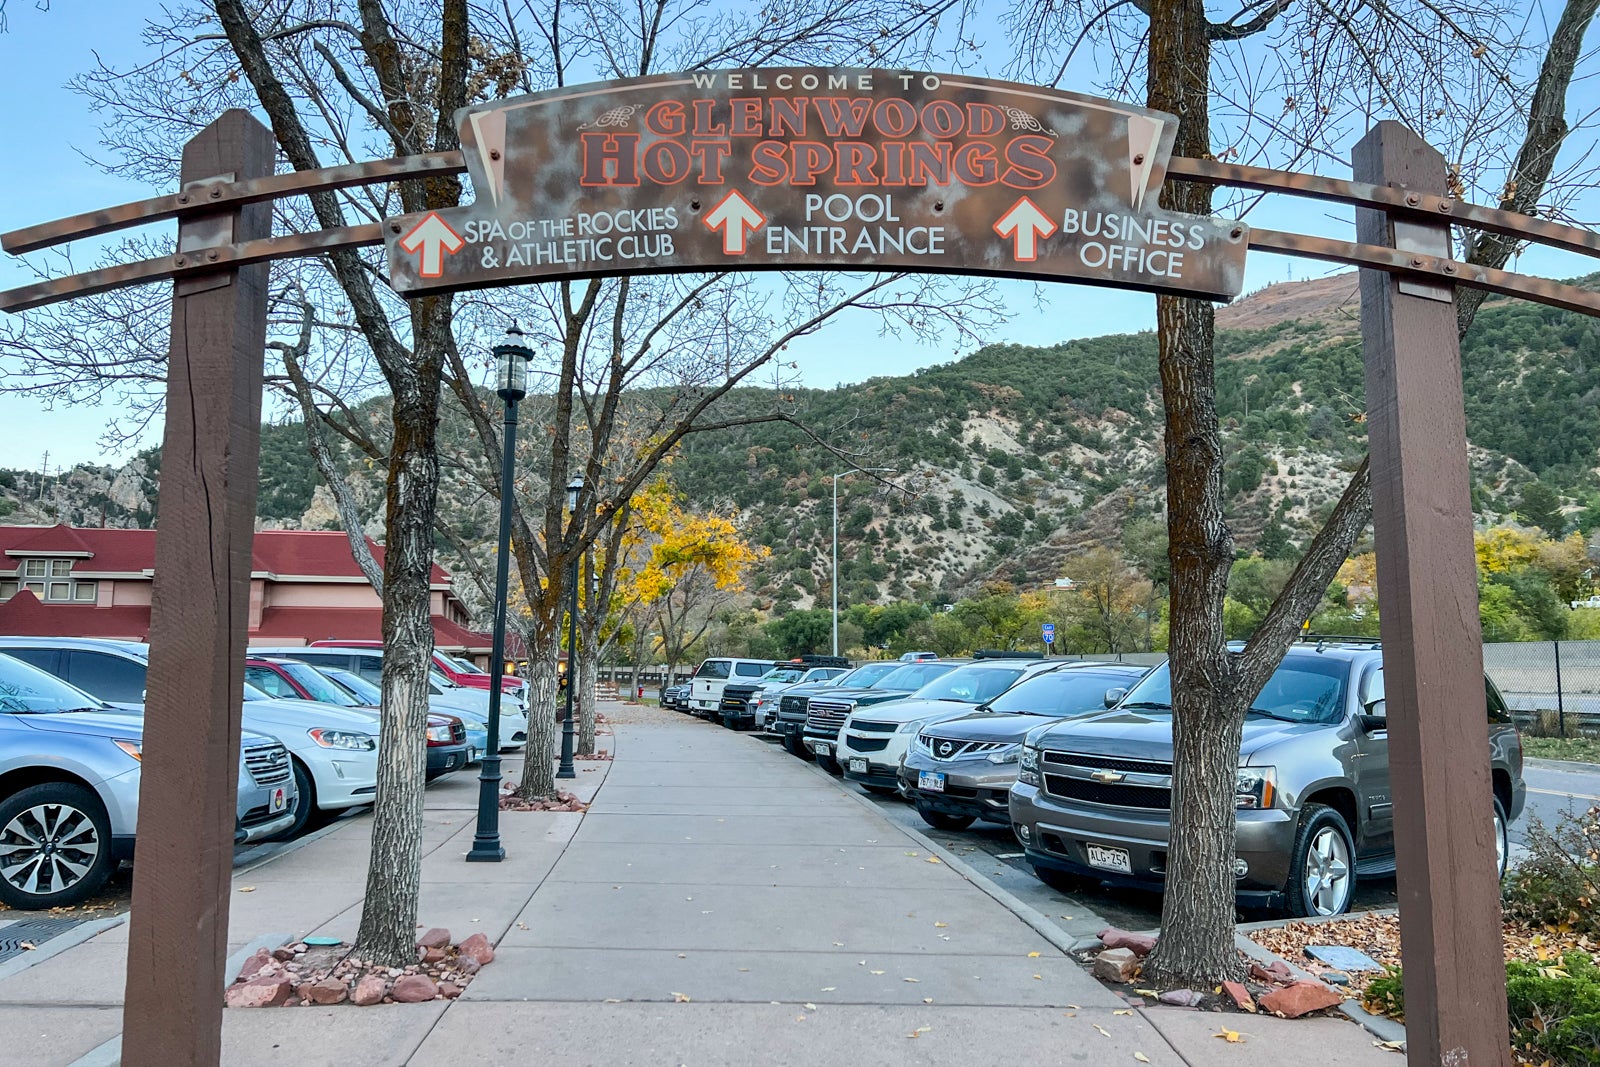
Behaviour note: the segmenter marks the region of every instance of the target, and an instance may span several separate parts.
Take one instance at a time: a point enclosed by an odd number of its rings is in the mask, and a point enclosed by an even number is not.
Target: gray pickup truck
[[[1282,908],[1302,916],[1341,914],[1349,908],[1357,878],[1394,871],[1394,830],[1381,648],[1374,642],[1324,642],[1294,645],[1258,697],[1245,723],[1237,777],[1236,895],[1242,904]],[[1076,877],[1160,889],[1166,874],[1172,783],[1171,676],[1164,664],[1135,685],[1111,711],[1030,732],[1008,803],[1013,829],[1036,873],[1045,883],[1064,888]],[[1505,873],[1507,823],[1520,815],[1525,797],[1520,739],[1501,694],[1486,677],[1486,739],[1492,771],[1494,822],[1500,872]]]

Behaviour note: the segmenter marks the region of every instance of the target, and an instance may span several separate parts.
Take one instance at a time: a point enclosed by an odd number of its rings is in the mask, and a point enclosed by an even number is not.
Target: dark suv
[[[1321,642],[1293,646],[1258,696],[1244,726],[1237,780],[1236,892],[1241,903],[1285,908],[1294,915],[1332,915],[1347,911],[1358,876],[1389,874],[1396,864],[1381,647],[1374,642]],[[1171,675],[1164,664],[1135,685],[1112,711],[1047,727],[1029,733],[1008,805],[1013,828],[1038,876],[1049,884],[1064,885],[1074,876],[1159,888],[1166,874],[1172,782]],[[1519,816],[1525,799],[1521,742],[1502,696],[1486,677],[1487,739],[1491,763],[1495,833],[1500,872],[1505,870],[1507,823]]]

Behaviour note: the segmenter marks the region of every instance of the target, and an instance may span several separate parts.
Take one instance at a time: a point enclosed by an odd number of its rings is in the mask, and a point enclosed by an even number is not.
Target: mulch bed
[[[499,807],[503,811],[531,812],[538,811],[571,812],[586,812],[589,805],[572,794],[558,791],[555,799],[549,799],[530,801],[517,796],[514,791],[515,785],[508,782],[509,791],[501,795]]]

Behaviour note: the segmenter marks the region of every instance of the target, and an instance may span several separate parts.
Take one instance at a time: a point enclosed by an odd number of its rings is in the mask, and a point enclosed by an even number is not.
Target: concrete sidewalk
[[[588,814],[507,813],[501,818],[508,858],[502,865],[466,865],[476,781],[468,775],[430,789],[420,922],[463,936],[482,930],[497,943],[497,957],[457,1001],[405,1006],[231,1010],[225,1016],[223,1061],[229,1064],[497,1064],[525,1060],[570,1064],[999,1063],[1013,1057],[1059,1061],[1251,1065],[1320,1058],[1342,1063],[1399,1063],[1359,1028],[1340,1019],[1285,1021],[1164,1009],[1131,1010],[1024,922],[826,775],[757,740],[674,714],[616,707],[615,762],[580,764],[579,792],[595,798]],[[117,1032],[126,939],[124,926],[0,983],[0,1027],[23,1040],[0,1042],[0,1064],[70,1063]],[[238,947],[265,933],[354,935],[358,918],[371,818],[365,817],[236,877],[230,942]],[[1223,1022],[1247,1036],[1242,1046],[1215,1038]]]

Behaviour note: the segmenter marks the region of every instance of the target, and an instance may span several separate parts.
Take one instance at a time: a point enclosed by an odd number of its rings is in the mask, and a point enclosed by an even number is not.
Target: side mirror
[[[1112,708],[1122,700],[1127,694],[1128,690],[1125,688],[1109,688],[1104,695],[1104,703],[1106,708]]]
[[[1367,704],[1365,713],[1360,716],[1361,724],[1368,733],[1386,730],[1387,726],[1386,715],[1386,699],[1380,698]]]

